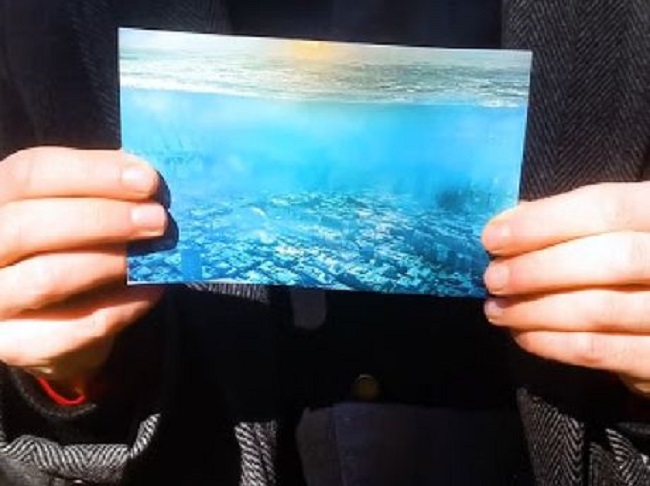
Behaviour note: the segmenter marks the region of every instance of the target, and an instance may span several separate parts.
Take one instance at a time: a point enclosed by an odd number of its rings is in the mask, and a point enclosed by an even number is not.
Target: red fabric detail
[[[77,406],[86,403],[88,399],[86,394],[82,393],[78,393],[75,397],[64,396],[59,392],[46,380],[42,378],[37,378],[37,381],[47,396],[51,399],[57,404],[61,406]]]

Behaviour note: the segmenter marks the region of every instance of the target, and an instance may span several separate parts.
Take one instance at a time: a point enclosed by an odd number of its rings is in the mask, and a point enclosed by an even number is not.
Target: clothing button
[[[358,400],[368,402],[373,402],[378,400],[380,395],[380,386],[378,380],[373,376],[369,374],[362,374],[357,377],[352,386],[352,397]]]

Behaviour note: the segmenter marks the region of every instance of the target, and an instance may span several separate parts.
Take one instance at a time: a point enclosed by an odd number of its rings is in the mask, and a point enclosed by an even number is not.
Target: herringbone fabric
[[[522,183],[522,197],[535,199],[586,184],[605,181],[634,181],[650,175],[650,1],[640,0],[504,0],[504,38],[506,47],[531,49],[535,56],[526,152]],[[130,11],[135,24],[145,16],[162,29],[180,25],[192,30],[215,32],[229,29],[223,5],[212,0],[49,0],[0,0],[0,13],[14,22],[0,22],[0,33],[8,53],[13,50],[23,55],[0,60],[0,93],[11,93],[0,101],[0,157],[13,150],[35,144],[63,143],[83,147],[116,147],[119,141],[119,119],[116,99],[114,9]],[[575,396],[559,405],[553,396],[535,392],[550,388],[560,396],[581,393],[586,389],[572,386],[582,376],[573,369],[544,374],[532,368],[522,381],[519,399],[535,472],[540,485],[650,485],[647,457],[638,450],[638,445],[612,423],[594,421],[565,403],[588,403],[590,395]],[[28,434],[11,441],[5,431],[0,431],[1,447],[6,457],[48,472],[52,476],[72,478],[77,474],[109,484],[119,481],[127,461],[144,453],[150,445],[157,421],[153,418],[145,419],[131,446],[74,445],[69,448]],[[273,447],[276,431],[274,424],[238,425],[235,432],[242,455],[242,484],[274,484]],[[28,24],[36,36],[61,39],[51,52],[43,52],[39,42],[30,47],[12,45],[13,39],[22,39],[11,29]],[[264,288],[216,287],[204,288],[267,303],[269,295]],[[66,9],[69,14],[54,26],[39,22],[45,10]],[[60,65],[75,65],[81,60],[83,73],[61,73]],[[2,376],[0,388],[14,386]],[[540,384],[540,376],[554,376]],[[7,118],[18,121],[13,125],[6,123]],[[8,424],[0,416],[0,423],[6,428]],[[538,369],[547,367],[540,361]]]
[[[116,444],[80,444],[64,446],[44,439],[31,436],[23,436],[9,443],[0,443],[0,453],[6,457],[32,467],[36,467],[41,471],[52,476],[71,479],[82,478],[97,484],[118,484],[122,478],[125,466],[128,461],[136,460],[140,454],[150,442],[156,428],[158,416],[152,416],[141,424],[138,434],[133,445],[130,449],[126,445]]]
[[[522,183],[522,196],[528,200],[562,192],[590,183],[641,180],[649,175],[650,155],[650,3],[646,0],[588,0],[556,1],[512,0],[505,3],[505,43],[507,47],[531,49],[535,54],[526,152]],[[650,485],[650,473],[643,455],[612,424],[588,422],[589,389],[574,385],[581,375],[568,368],[534,373],[534,366],[525,378],[519,400],[531,452],[531,459],[539,484],[551,486],[606,485]],[[538,388],[555,390],[567,399],[559,402],[581,405],[560,408],[547,401],[551,398],[530,391]],[[550,367],[539,360],[537,370]]]
[[[277,425],[274,421],[264,423],[240,423],[235,427],[235,431],[242,455],[242,470],[240,486],[276,486],[275,462],[276,457],[275,446],[277,438]]]
[[[523,421],[527,426],[526,430],[528,438],[531,459],[536,475],[536,479],[541,486],[571,486],[583,484],[583,471],[581,454],[585,439],[585,426],[577,420],[563,413],[538,397],[533,396],[523,389],[519,394],[520,408]]]
[[[0,455],[7,461],[12,461],[26,468],[36,468],[41,472],[53,477],[70,479],[83,478],[98,485],[109,485],[118,484],[122,478],[127,463],[138,460],[150,444],[157,427],[159,415],[152,415],[141,422],[131,445],[121,444],[77,444],[63,445],[47,439],[30,435],[22,435],[16,438],[7,437],[6,425],[0,428]],[[4,365],[0,370],[0,425],[7,419],[1,413],[8,408],[7,398],[8,385],[13,384],[27,401],[21,406],[30,406],[37,410],[46,408],[41,404],[42,400],[36,399],[34,394],[24,388],[28,388],[18,374],[9,372]],[[88,406],[85,411],[62,412],[60,419],[69,418],[76,413],[89,413],[92,406]],[[56,409],[50,406],[47,410],[43,410],[43,414],[56,413]]]
[[[607,442],[614,458],[612,462],[612,469],[617,472],[614,474],[621,485],[646,485],[650,484],[650,462],[646,454],[639,453],[630,440],[616,430],[606,429]],[[592,479],[591,484],[601,484],[603,483]],[[596,465],[590,469],[597,472],[599,469]],[[607,461],[599,461],[601,464]]]
[[[505,47],[532,49],[534,53],[534,67],[526,152],[522,182],[522,196],[531,199],[566,191],[581,185],[606,181],[634,181],[640,179],[647,164],[650,123],[649,111],[650,101],[650,58],[650,3],[645,0],[586,0],[556,1],[512,0],[505,3]]]

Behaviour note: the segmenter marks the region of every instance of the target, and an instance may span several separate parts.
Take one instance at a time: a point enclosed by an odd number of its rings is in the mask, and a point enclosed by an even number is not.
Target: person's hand
[[[650,397],[650,182],[595,185],[534,202],[526,202],[498,216],[488,224],[483,233],[483,245],[495,258],[485,274],[485,283],[492,297],[487,300],[485,309],[488,319],[494,324],[511,328],[516,342],[527,351],[546,358],[571,364],[615,372],[635,392]]]
[[[160,182],[157,173],[144,163],[119,151],[83,151],[50,147],[32,149],[17,153],[0,162],[0,361],[46,379],[67,389],[81,387],[100,369],[109,355],[114,336],[150,309],[161,295],[161,290],[149,287],[125,287],[126,242],[162,235],[167,223],[166,211],[152,199]]]

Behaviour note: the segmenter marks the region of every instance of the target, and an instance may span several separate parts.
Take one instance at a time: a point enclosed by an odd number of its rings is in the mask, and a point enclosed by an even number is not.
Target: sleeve
[[[623,415],[617,422],[608,435],[613,452],[618,452],[622,459],[636,453],[648,472],[648,476],[650,479],[650,399],[630,392],[627,392]]]
[[[5,39],[6,34],[3,23],[5,3],[0,0],[0,161],[23,146],[26,146],[26,141],[34,138],[33,129],[30,125],[29,121],[9,74],[9,68],[7,46]]]

